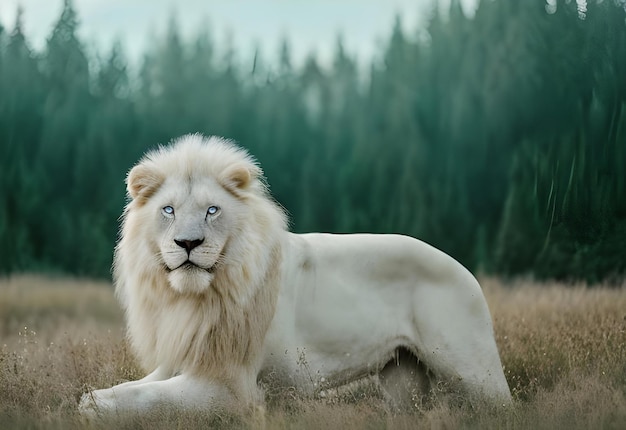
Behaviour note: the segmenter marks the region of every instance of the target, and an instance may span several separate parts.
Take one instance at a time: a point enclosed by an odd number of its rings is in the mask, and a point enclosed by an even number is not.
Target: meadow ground
[[[417,405],[414,411],[400,413],[389,410],[378,397],[363,390],[334,401],[298,399],[287,391],[279,394],[269,404],[264,426],[269,429],[303,428],[392,429],[432,428],[437,429],[473,428],[541,429],[568,428],[580,429],[623,428],[626,424],[626,285],[619,288],[574,286],[516,281],[505,284],[495,279],[483,279],[482,284],[490,305],[503,364],[515,401],[512,406],[500,409],[460,405],[449,395],[438,396],[426,406]],[[104,388],[125,380],[140,378],[142,374],[124,341],[123,317],[109,284],[87,281],[22,276],[0,280],[0,428],[150,428],[243,428],[256,426],[241,418],[167,412],[112,422],[84,422],[76,412],[77,398],[90,387]]]

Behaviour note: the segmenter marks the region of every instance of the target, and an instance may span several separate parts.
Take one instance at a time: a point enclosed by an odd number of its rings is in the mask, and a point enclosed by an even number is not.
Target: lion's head
[[[261,169],[246,151],[226,140],[215,137],[206,138],[198,134],[185,136],[145,155],[127,176],[127,189],[130,200],[124,212],[120,240],[115,251],[114,274],[117,294],[125,308],[131,343],[146,369],[154,369],[157,365],[178,370],[193,368],[197,371],[211,374],[215,378],[238,372],[237,366],[258,358],[258,352],[274,312],[278,288],[277,279],[282,252],[281,248],[286,229],[285,213],[270,197],[262,177]]]
[[[245,272],[251,261],[263,265],[262,256],[254,255],[258,240],[269,242],[273,239],[259,237],[285,228],[284,214],[269,198],[260,168],[247,152],[226,140],[217,137],[205,138],[197,134],[184,136],[170,145],[149,153],[130,171],[127,180],[127,189],[131,200],[126,210],[122,238],[117,251],[127,259],[131,253],[144,257],[140,264],[166,273],[171,288],[180,293],[203,293],[214,284],[215,278],[234,265],[236,270]],[[126,264],[118,258],[116,265]],[[132,253],[123,248],[135,248]]]

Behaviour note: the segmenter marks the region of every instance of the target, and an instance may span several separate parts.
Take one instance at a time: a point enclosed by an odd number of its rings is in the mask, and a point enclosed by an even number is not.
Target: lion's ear
[[[156,191],[162,183],[164,179],[160,173],[142,164],[139,164],[132,168],[127,177],[127,190],[132,199],[137,199],[139,198],[143,200],[147,199],[156,192]]]
[[[221,183],[228,188],[237,189],[245,189],[262,174],[260,168],[254,164],[246,163],[239,163],[228,167],[221,176]]]

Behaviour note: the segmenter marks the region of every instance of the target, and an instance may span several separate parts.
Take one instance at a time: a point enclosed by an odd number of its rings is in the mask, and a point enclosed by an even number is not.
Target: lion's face
[[[154,230],[149,237],[152,242],[151,246],[158,254],[168,275],[171,287],[180,292],[200,293],[210,287],[215,274],[226,261],[228,240],[238,229],[245,207],[237,198],[211,178],[205,177],[190,180],[179,178],[168,178],[154,195],[150,199],[142,211],[150,212],[149,218]]]
[[[129,195],[132,200],[127,207],[123,230],[123,237],[116,254],[117,273],[126,274],[125,270],[132,271],[159,270],[166,276],[170,287],[179,293],[201,293],[209,289],[225,271],[243,273],[241,267],[252,249],[251,243],[263,245],[264,239],[257,231],[263,231],[265,223],[281,227],[285,224],[282,215],[265,197],[265,191],[259,180],[260,170],[244,151],[220,140],[204,140],[198,136],[185,136],[178,145],[151,153],[143,159],[130,171],[127,181]],[[136,256],[139,267],[127,267],[126,256]]]

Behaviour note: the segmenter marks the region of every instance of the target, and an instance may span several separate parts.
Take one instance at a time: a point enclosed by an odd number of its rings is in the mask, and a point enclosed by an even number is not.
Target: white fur
[[[247,153],[221,138],[186,135],[170,146],[148,154],[129,174],[128,187],[132,200],[125,210],[121,240],[116,250],[115,273],[117,293],[126,311],[130,342],[145,368],[153,373],[142,379],[84,395],[79,408],[84,414],[144,411],[167,405],[210,410],[258,404],[263,401],[256,379],[271,377],[275,383],[296,387],[305,394],[319,393],[320,386],[337,387],[381,371],[400,347],[410,351],[440,379],[453,382],[468,397],[497,403],[510,401],[510,393],[502,369],[485,300],[477,280],[454,259],[417,239],[395,235],[367,235],[294,234],[287,232],[284,212],[271,200],[261,179],[261,170]],[[189,254],[174,240],[203,239]],[[219,205],[220,212],[212,218],[206,212],[210,205]],[[176,268],[188,258],[195,265],[183,270]],[[173,218],[162,210],[168,205],[176,210]]]

